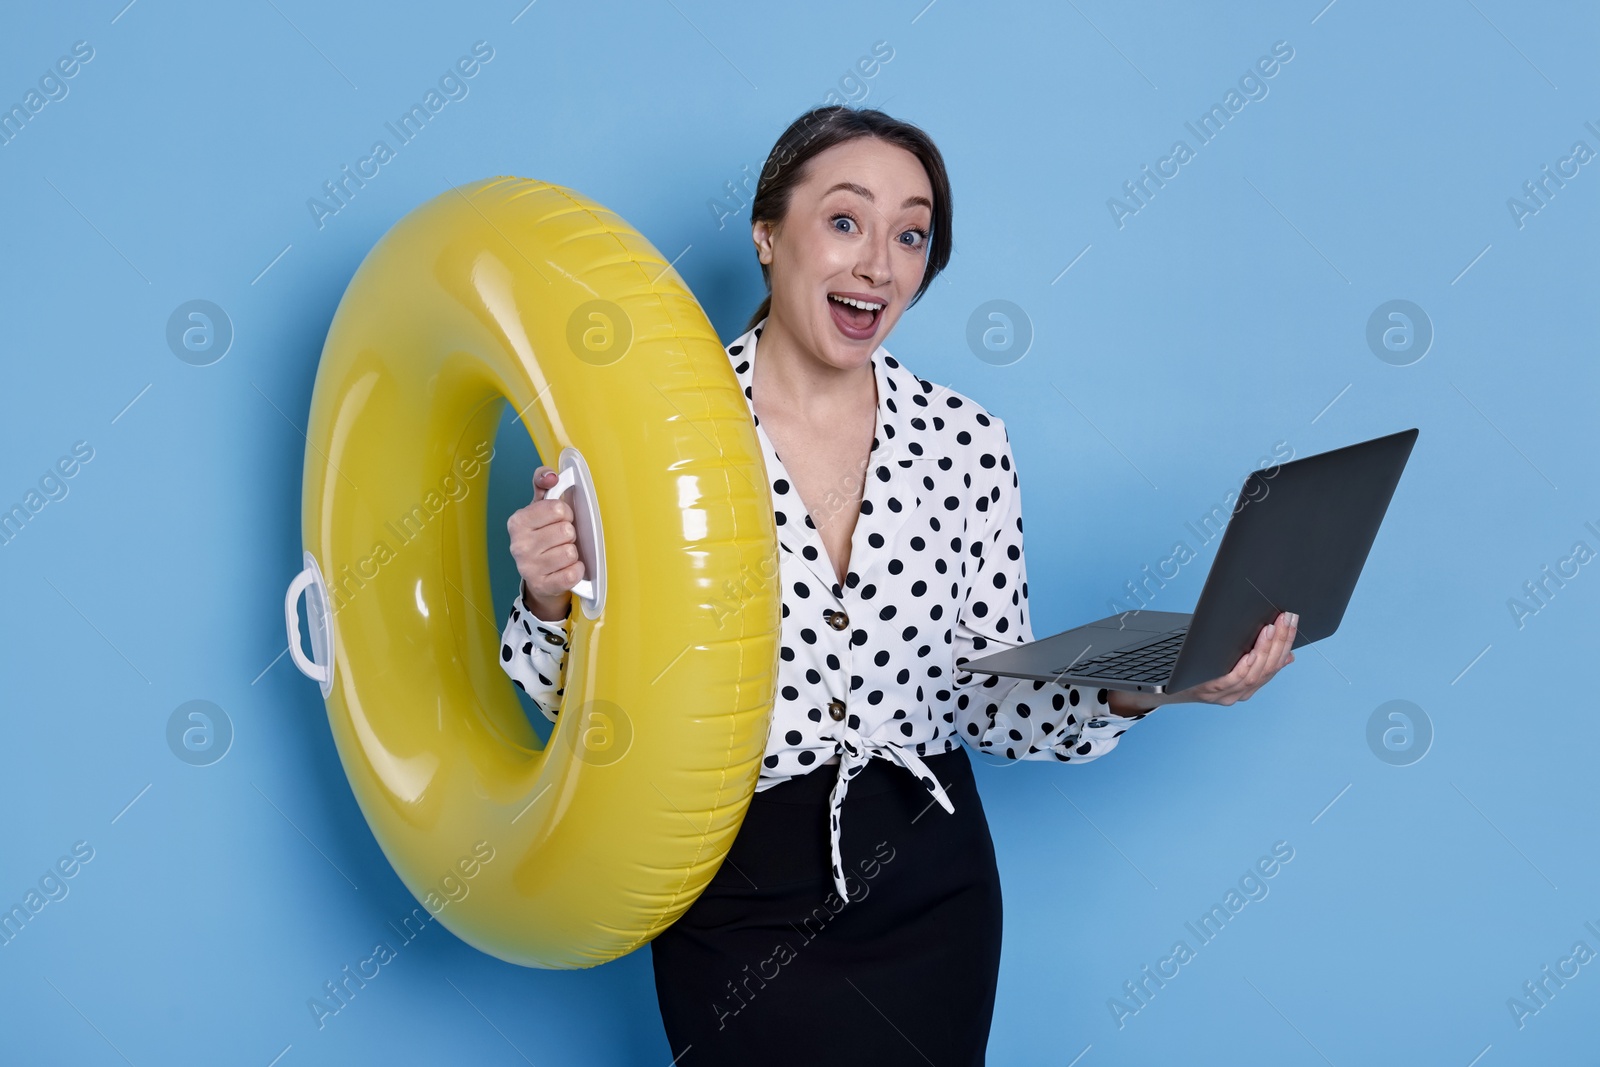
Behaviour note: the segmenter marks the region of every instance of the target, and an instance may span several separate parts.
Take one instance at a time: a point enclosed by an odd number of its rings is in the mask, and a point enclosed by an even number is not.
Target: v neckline
[[[871,472],[877,449],[871,444],[860,473],[861,495],[855,502],[856,514],[849,541],[849,557],[846,561],[845,577],[840,577],[837,566],[819,528],[813,523],[811,506],[800,493],[798,483],[782,460],[775,446],[756,413],[753,393],[755,360],[751,359],[751,409],[763,446],[771,455],[780,474],[794,490],[805,509],[804,526],[828,565],[828,571],[836,587],[843,585],[858,557],[858,538],[862,525],[862,507],[871,488]],[[883,429],[882,420],[882,398],[880,394],[874,407],[874,424],[872,438],[881,447]],[[875,393],[880,390],[875,354],[872,360]]]
[[[896,402],[916,403],[918,395],[932,393],[931,387],[908,373],[881,344],[872,356],[877,402],[874,427],[875,443],[855,527],[850,540],[851,552],[845,579],[840,581],[818,531],[796,490],[784,503],[798,504],[804,514],[804,522],[791,518],[777,522],[776,531],[781,551],[791,555],[834,599],[841,600],[875,567],[888,563],[883,546],[893,545],[898,530],[920,505],[928,475],[917,468],[936,462],[948,469],[943,446],[929,432],[923,419],[898,412]],[[753,409],[753,364],[765,318],[726,349],[755,423],[757,442],[767,474],[769,493],[777,494],[775,483],[780,478],[789,479],[789,473]],[[774,509],[788,510],[773,496]],[[895,494],[910,493],[903,503]]]
[[[811,506],[800,493],[798,483],[788,470],[755,410],[754,389],[756,353],[759,349],[759,334],[753,334],[749,343],[750,383],[750,408],[762,446],[771,456],[780,474],[792,488],[805,509],[803,526],[827,564],[827,573],[835,591],[844,586],[859,556],[865,510],[874,481],[871,476],[873,465],[886,457],[894,449],[885,438],[884,421],[884,369],[878,365],[878,356],[881,346],[869,356],[875,397],[873,434],[865,465],[860,474],[862,482],[861,497],[856,502],[856,515],[849,541],[850,550],[844,578],[839,577],[837,565],[811,516]]]

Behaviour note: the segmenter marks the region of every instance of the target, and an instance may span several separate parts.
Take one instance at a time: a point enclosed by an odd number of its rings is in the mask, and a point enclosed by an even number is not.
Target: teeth
[[[881,303],[875,303],[858,300],[838,295],[830,294],[830,299],[843,303],[847,305],[870,311],[877,311],[882,309],[885,305]]]

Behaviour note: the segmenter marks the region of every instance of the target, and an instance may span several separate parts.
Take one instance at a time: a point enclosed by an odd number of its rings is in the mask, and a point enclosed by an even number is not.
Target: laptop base
[[[1091,662],[1108,653],[1136,649],[1172,635],[1185,633],[1192,619],[1192,613],[1139,610],[1117,614],[1032,643],[983,657],[984,665],[981,673],[1135,692],[1166,693],[1165,678],[1153,680],[1125,676],[1115,665],[1106,665],[1105,673],[1094,673],[1099,665]]]

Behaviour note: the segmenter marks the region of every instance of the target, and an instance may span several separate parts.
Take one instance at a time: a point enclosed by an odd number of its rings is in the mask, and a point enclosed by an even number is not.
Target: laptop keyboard
[[[1186,630],[1164,636],[1151,643],[1134,648],[1118,650],[1078,661],[1055,669],[1057,674],[1115,677],[1138,682],[1163,682],[1169,677],[1180,647],[1186,635]]]

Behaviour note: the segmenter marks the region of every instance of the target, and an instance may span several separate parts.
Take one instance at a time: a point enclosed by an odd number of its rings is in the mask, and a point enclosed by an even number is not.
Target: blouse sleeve
[[[1028,609],[1019,483],[1005,425],[991,414],[1003,437],[998,462],[988,468],[997,480],[977,506],[989,516],[969,546],[969,586],[953,627],[957,729],[980,751],[1003,752],[1007,758],[1088,762],[1112,750],[1127,727],[1138,719],[1116,715],[1109,709],[1106,690],[1061,683],[961,672],[959,665],[977,656],[1034,641]]]
[[[548,720],[556,722],[564,689],[560,684],[569,646],[566,619],[551,622],[539,619],[523,603],[520,578],[517,592],[502,637],[501,660],[503,668],[517,686],[529,695]]]

